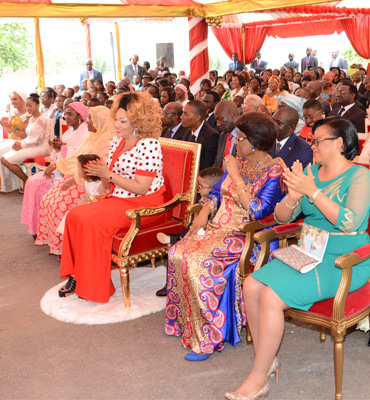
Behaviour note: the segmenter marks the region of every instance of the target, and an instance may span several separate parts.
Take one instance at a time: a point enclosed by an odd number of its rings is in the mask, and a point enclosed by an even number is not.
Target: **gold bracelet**
[[[238,196],[239,196],[244,193],[248,192],[248,188],[245,186],[241,191],[237,192]]]
[[[244,185],[245,184],[244,181],[241,181],[236,184],[237,185]]]
[[[287,202],[287,197],[285,197],[284,200],[285,205],[290,209],[293,210],[298,206],[299,202],[297,201],[295,205],[293,207],[289,206],[289,204]]]

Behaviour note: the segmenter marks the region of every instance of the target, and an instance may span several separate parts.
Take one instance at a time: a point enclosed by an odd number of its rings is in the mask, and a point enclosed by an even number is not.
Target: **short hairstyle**
[[[76,94],[75,93],[74,89],[69,87],[65,90],[68,90],[72,91],[72,95]]]
[[[303,105],[303,110],[312,109],[319,111],[323,111],[322,107],[321,102],[315,99],[308,99]]]
[[[239,80],[240,86],[243,86],[241,87],[245,86],[245,78],[244,76],[240,74],[238,75],[234,74],[233,79],[236,78]]]
[[[101,160],[99,159],[101,159],[99,155],[95,154],[80,154],[77,158],[77,159],[83,170],[83,175],[91,181],[96,181],[100,180],[100,177],[99,176],[95,176],[87,175],[87,171],[86,173],[83,168],[91,161]]]
[[[313,128],[313,134],[321,125],[326,125],[330,131],[332,136],[337,138],[341,137],[343,141],[343,150],[341,154],[348,160],[352,160],[358,155],[360,147],[359,146],[359,140],[357,131],[353,123],[348,120],[341,117],[336,116],[333,118],[328,118],[324,120],[320,120],[316,122]]]
[[[199,177],[206,179],[207,179],[212,186],[218,181],[220,180],[224,173],[224,172],[221,168],[215,167],[209,167],[204,169],[199,172]]]
[[[114,102],[113,110],[114,116],[119,109],[124,109],[126,112],[132,126],[137,129],[139,135],[144,138],[156,138],[160,137],[162,131],[161,114],[161,108],[158,102],[154,101],[151,95],[147,91],[130,93],[117,96]]]
[[[157,86],[153,84],[149,84],[148,86],[148,90],[150,86],[151,87],[155,89],[157,98],[159,98],[159,90],[158,86]]]
[[[201,116],[203,120],[206,118],[207,114],[207,109],[203,102],[202,102],[198,100],[192,100],[187,103],[187,105],[191,107],[197,111],[195,112]]]
[[[94,103],[96,105],[100,105],[100,102],[98,98],[94,97],[93,97],[89,99],[88,102],[89,103]]]
[[[99,94],[105,97],[105,101],[106,101],[110,98],[109,97],[106,92],[101,91],[100,93],[99,91]]]
[[[91,98],[91,94],[89,92],[85,91],[82,93],[82,95],[86,94],[90,97],[88,98]]]
[[[313,80],[312,76],[308,75],[306,75],[301,78],[301,82],[307,81],[309,82],[313,81]]]
[[[259,112],[250,112],[240,116],[236,119],[235,124],[241,132],[245,134],[249,142],[258,150],[265,151],[269,151],[275,143],[277,136],[277,127],[273,119],[269,116],[263,113]]]
[[[158,78],[157,84],[163,87],[167,87],[169,86],[169,82],[167,78],[160,78],[159,80]]]
[[[62,94],[58,95],[55,97],[60,97],[64,98],[65,101],[66,97],[66,96]]]
[[[217,92],[210,89],[206,91],[207,96],[208,95],[211,95],[212,96],[215,103],[218,103],[220,101],[220,97],[218,93]]]
[[[355,100],[357,98],[357,94],[358,92],[357,88],[352,82],[349,78],[344,78],[339,81],[339,83],[343,83],[341,84],[349,87],[349,93],[353,94],[354,92],[355,96]]]
[[[113,101],[114,100],[110,99],[108,100],[104,103],[105,108],[106,107],[108,107],[108,106],[113,104]]]

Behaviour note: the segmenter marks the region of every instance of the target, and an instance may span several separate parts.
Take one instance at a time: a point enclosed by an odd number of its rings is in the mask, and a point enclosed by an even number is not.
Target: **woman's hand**
[[[8,123],[10,122],[8,122],[3,119],[0,120],[0,125],[6,129],[6,130],[10,131],[12,130],[12,126]]]
[[[70,179],[63,184],[61,190],[64,191],[68,190],[70,187],[76,184],[75,178],[72,178]]]
[[[15,141],[12,147],[13,150],[17,151],[21,149],[22,147],[21,148],[21,143],[20,141],[16,141],[16,143]]]
[[[49,145],[57,152],[59,152],[61,148],[64,143],[63,142],[60,138],[57,138],[52,141],[49,141]]]
[[[187,234],[186,233],[186,237],[192,238],[201,229],[205,229],[207,225],[208,221],[208,217],[211,211],[208,206],[204,205],[201,211],[197,217],[194,220],[191,225]]]
[[[84,171],[86,171],[88,176],[89,175],[94,176],[98,176],[99,178],[103,178],[108,179],[111,173],[111,172],[104,161],[102,160],[93,160],[95,161],[91,161],[84,167]]]
[[[56,166],[55,163],[50,164],[47,168],[46,166],[46,169],[44,171],[44,177],[49,179],[50,178],[51,178],[52,173],[56,170]]]
[[[227,170],[228,174],[232,180],[236,179],[240,177],[238,166],[238,162],[237,162],[236,158],[231,155],[227,155],[223,160],[223,164],[225,169]]]
[[[304,196],[311,197],[317,189],[315,182],[314,177],[311,170],[311,164],[308,165],[307,170],[307,176],[303,172],[303,165],[298,161],[294,161],[291,172],[289,169],[285,169],[283,174],[285,179],[285,183],[287,184],[288,188],[289,196],[293,199],[297,201]]]

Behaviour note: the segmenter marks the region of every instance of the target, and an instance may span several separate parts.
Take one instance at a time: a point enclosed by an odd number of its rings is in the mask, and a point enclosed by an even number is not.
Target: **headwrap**
[[[188,99],[188,94],[187,87],[185,85],[181,84],[179,84],[179,83],[175,86],[181,89],[185,94],[185,99]]]
[[[23,92],[15,90],[14,90],[10,93],[14,93],[18,95],[24,102],[25,104],[27,97],[27,95]],[[11,97],[11,94],[9,94],[9,97]]]
[[[269,80],[268,82],[272,81],[273,80],[278,84],[276,85],[280,85],[280,81],[279,77],[275,76],[277,75],[272,75]]]
[[[56,164],[58,171],[65,175],[74,176],[77,184],[83,185],[83,181],[79,178],[78,171],[77,156],[81,154],[98,154],[104,162],[108,156],[111,139],[117,134],[113,122],[113,120],[110,115],[110,110],[103,106],[97,106],[89,109],[89,110],[93,124],[96,129],[96,132],[91,132],[85,141],[74,155],[70,157],[57,161]]]
[[[303,106],[306,101],[306,99],[287,93],[282,96],[278,97],[277,102],[279,106],[281,103],[285,103],[288,106],[294,109],[298,112],[299,116],[299,118],[303,120]]]
[[[224,89],[225,91],[222,97],[222,100],[229,100],[231,99],[229,86],[228,85],[226,82],[220,81],[216,84],[219,85],[221,85]]]
[[[89,108],[82,103],[80,102],[72,102],[67,106],[73,108],[82,118],[83,122],[86,122],[89,114]]]
[[[254,75],[256,76],[251,77],[251,78],[250,82],[251,81],[254,79],[256,79],[259,83],[260,87],[262,83],[262,79],[258,76]]]
[[[335,75],[333,74],[335,73],[329,72],[323,75],[323,77],[325,77],[329,79],[330,80],[330,84],[332,84],[333,79]]]

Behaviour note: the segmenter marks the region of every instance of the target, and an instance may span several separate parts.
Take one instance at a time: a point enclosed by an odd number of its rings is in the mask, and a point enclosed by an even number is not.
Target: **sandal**
[[[70,276],[66,284],[59,289],[58,294],[59,292],[59,297],[66,297],[71,295],[75,293],[76,285],[76,281],[75,281],[73,276]]]

